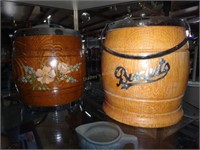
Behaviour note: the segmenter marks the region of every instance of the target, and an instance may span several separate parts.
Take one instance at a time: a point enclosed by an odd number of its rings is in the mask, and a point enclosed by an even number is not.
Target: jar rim
[[[143,17],[134,17],[122,19],[108,24],[108,30],[110,29],[114,29],[128,27],[135,27],[152,26],[180,26],[185,27],[187,26],[185,21],[184,19],[174,18],[163,16],[151,16],[147,17],[145,16]]]
[[[35,26],[31,28],[26,28],[20,29],[15,31],[15,37],[25,36],[29,36],[46,35],[58,35],[71,36],[75,36],[79,37],[81,36],[79,32],[72,29],[66,28],[65,28],[61,26],[55,25],[57,26],[45,25],[38,25],[36,26]]]

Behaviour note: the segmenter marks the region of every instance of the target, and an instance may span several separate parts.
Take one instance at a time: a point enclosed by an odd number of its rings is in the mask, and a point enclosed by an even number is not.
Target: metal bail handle
[[[188,34],[186,38],[181,42],[177,45],[167,50],[160,52],[145,56],[139,56],[133,55],[129,55],[117,52],[114,51],[108,48],[103,44],[103,40],[102,38],[105,32],[106,32],[109,25],[108,23],[102,31],[101,36],[101,41],[103,46],[103,50],[104,50],[109,53],[118,57],[120,57],[128,59],[148,59],[160,57],[166,55],[167,55],[176,51],[186,44],[186,43],[189,39],[190,38],[191,30],[189,25],[187,21],[182,19],[181,21],[184,21],[186,27],[186,31],[188,31]]]

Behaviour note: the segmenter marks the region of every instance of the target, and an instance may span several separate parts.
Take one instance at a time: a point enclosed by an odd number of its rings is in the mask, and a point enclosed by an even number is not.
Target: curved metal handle
[[[108,48],[104,45],[103,44],[103,38],[102,40],[103,35],[107,29],[108,27],[108,23],[105,27],[102,32],[101,37],[101,41],[103,46],[103,50],[104,50],[109,53],[118,57],[120,57],[128,59],[148,59],[160,57],[174,52],[176,51],[186,44],[187,41],[189,40],[191,31],[189,24],[188,25],[187,21],[183,20],[186,25],[186,32],[188,29],[188,34],[186,38],[181,42],[177,45],[167,50],[160,52],[144,56],[129,55],[117,52],[112,50]]]

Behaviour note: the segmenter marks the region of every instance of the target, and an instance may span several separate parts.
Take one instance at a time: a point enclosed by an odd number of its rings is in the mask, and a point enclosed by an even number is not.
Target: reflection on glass
[[[57,143],[58,141],[58,143],[62,142],[62,133],[61,135],[60,131],[57,131],[54,136]]]
[[[55,58],[51,60],[53,61],[50,62],[51,67],[53,68],[57,66],[57,60]]]

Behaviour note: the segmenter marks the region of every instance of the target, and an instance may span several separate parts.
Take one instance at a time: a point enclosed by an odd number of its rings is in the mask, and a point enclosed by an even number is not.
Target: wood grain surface
[[[118,121],[129,125],[149,128],[166,127],[177,123],[183,117],[183,111],[180,106],[187,84],[189,72],[189,58],[188,43],[177,51],[167,55],[157,58],[140,60],[128,59],[115,56],[103,51],[102,56],[102,77],[103,85],[106,96],[106,100],[103,107],[105,112],[112,118]],[[130,27],[117,29],[108,31],[106,37],[105,46],[114,51],[131,55],[147,55],[163,51],[178,45],[186,36],[185,30],[183,27],[173,26],[148,26],[146,27]],[[158,66],[162,59],[163,60],[170,65],[169,71],[165,72],[165,69],[162,69],[166,74],[162,79],[149,83],[133,85],[126,89],[122,89],[122,85],[117,86],[119,80],[115,75],[116,68],[120,66],[124,68],[126,71],[127,76],[136,74],[139,75],[143,74],[147,75]],[[126,82],[125,76],[121,70],[121,80]],[[139,83],[142,81],[136,81]]]
[[[13,75],[18,89],[21,96],[21,101],[28,105],[42,107],[51,106],[55,106],[67,104],[78,99],[83,94],[84,83],[83,79],[85,75],[85,57],[83,53],[82,54],[81,39],[78,37],[73,36],[51,35],[41,35],[37,36],[31,36],[17,37],[14,43],[13,62],[12,60],[13,68]]]

